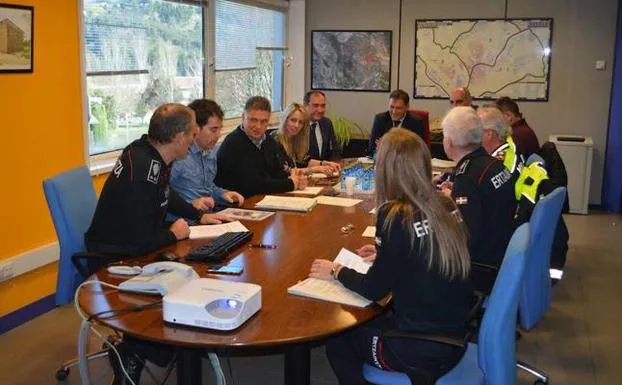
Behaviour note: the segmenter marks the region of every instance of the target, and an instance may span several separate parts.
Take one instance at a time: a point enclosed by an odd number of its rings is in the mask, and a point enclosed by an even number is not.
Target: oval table
[[[287,294],[287,288],[308,276],[312,261],[316,258],[334,259],[342,247],[353,250],[374,240],[361,237],[366,226],[373,225],[376,217],[368,212],[375,206],[370,195],[358,195],[364,201],[352,207],[342,207],[317,204],[310,213],[301,213],[280,211],[260,222],[244,221],[244,225],[254,233],[251,243],[275,244],[277,249],[249,248],[250,243],[234,251],[227,262],[233,265],[242,265],[245,271],[239,276],[214,275],[206,272],[207,263],[190,263],[201,277],[256,283],[262,287],[262,309],[239,328],[229,333],[166,323],[163,320],[161,307],[125,314],[97,321],[108,327],[136,338],[169,345],[177,350],[177,383],[186,385],[201,384],[201,360],[207,348],[222,354],[246,354],[285,353],[284,375],[286,384],[310,384],[310,347],[324,343],[326,339],[371,320],[386,310],[375,303],[366,308],[356,308]],[[83,287],[79,295],[79,304],[88,316],[103,311],[158,302],[160,297],[121,292],[95,285]],[[135,264],[150,263],[159,252],[170,251],[182,257],[199,244],[209,242],[206,240],[185,240],[165,249],[137,259]],[[110,274],[104,269],[90,278],[118,285],[124,278]],[[247,199],[243,207],[252,209],[262,196]],[[344,234],[340,228],[349,224],[354,226],[350,234]]]

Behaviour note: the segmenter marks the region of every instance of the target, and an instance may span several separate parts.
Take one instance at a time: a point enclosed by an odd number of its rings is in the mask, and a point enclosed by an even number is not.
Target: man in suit
[[[381,137],[393,127],[401,127],[411,131],[423,138],[424,136],[424,122],[422,118],[414,114],[408,112],[410,96],[405,91],[398,89],[391,92],[389,99],[389,108],[387,112],[380,113],[375,116],[372,128],[369,146],[369,156],[374,156],[376,148]]]
[[[318,160],[339,161],[341,158],[341,149],[336,139],[332,122],[329,118],[325,117],[326,107],[326,97],[324,93],[320,91],[309,91],[304,95],[303,103],[310,120],[309,151],[310,158]]]

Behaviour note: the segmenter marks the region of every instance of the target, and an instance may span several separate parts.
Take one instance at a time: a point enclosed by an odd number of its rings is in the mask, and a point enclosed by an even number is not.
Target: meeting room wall
[[[507,0],[507,18],[525,18],[550,17],[554,19],[549,96],[549,102],[520,102],[520,108],[528,122],[536,132],[541,142],[547,141],[549,134],[566,133],[592,136],[594,143],[594,158],[592,167],[590,204],[600,204],[608,123],[618,0],[601,0],[597,2],[589,0]],[[393,30],[391,89],[402,88],[412,95],[414,78],[414,59],[415,19],[467,18],[503,18],[506,11],[506,0],[396,0],[307,0],[307,60],[305,78],[306,88],[310,88],[311,31],[319,29],[335,30]],[[326,91],[330,109],[339,115],[349,118],[369,130],[375,113],[387,110],[389,93]],[[432,116],[442,116],[448,109],[448,100],[418,100],[411,101],[412,108],[429,110]],[[605,60],[607,65],[605,71],[598,71],[594,68],[596,60]],[[400,28],[400,6],[403,14]],[[400,31],[402,42],[398,46]]]

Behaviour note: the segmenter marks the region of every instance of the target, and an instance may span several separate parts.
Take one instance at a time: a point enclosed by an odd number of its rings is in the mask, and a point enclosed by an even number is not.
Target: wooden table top
[[[236,348],[278,346],[321,340],[356,326],[375,317],[385,310],[376,304],[362,309],[287,294],[287,288],[308,276],[312,261],[316,258],[334,259],[342,247],[353,250],[374,240],[361,236],[366,227],[375,225],[375,216],[368,212],[375,206],[370,195],[359,195],[363,202],[348,208],[318,204],[310,213],[278,212],[261,222],[243,221],[244,225],[254,233],[251,243],[277,244],[277,249],[250,248],[246,245],[234,251],[228,262],[232,265],[242,265],[244,269],[243,275],[233,276],[207,274],[206,267],[209,263],[192,264],[199,275],[203,277],[254,283],[262,287],[262,309],[237,330],[224,332],[164,323],[161,307],[120,315],[100,322],[119,331],[142,339],[189,347],[221,347]],[[83,310],[88,314],[114,309],[157,302],[161,297],[122,292],[94,285],[83,287],[78,300]],[[208,241],[184,240],[166,249],[180,256],[184,256],[195,246]],[[91,277],[117,286],[124,278],[111,275],[104,269]],[[262,196],[248,198],[243,207],[252,209]],[[351,234],[343,234],[340,228],[348,224],[355,225]],[[138,259],[138,264],[150,262],[157,253]]]

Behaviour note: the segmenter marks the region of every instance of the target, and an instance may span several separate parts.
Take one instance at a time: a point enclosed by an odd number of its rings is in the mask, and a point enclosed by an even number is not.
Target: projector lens
[[[234,300],[230,300],[232,299],[228,300],[227,301],[228,308],[229,307],[234,309],[237,308],[238,304],[238,301]]]

